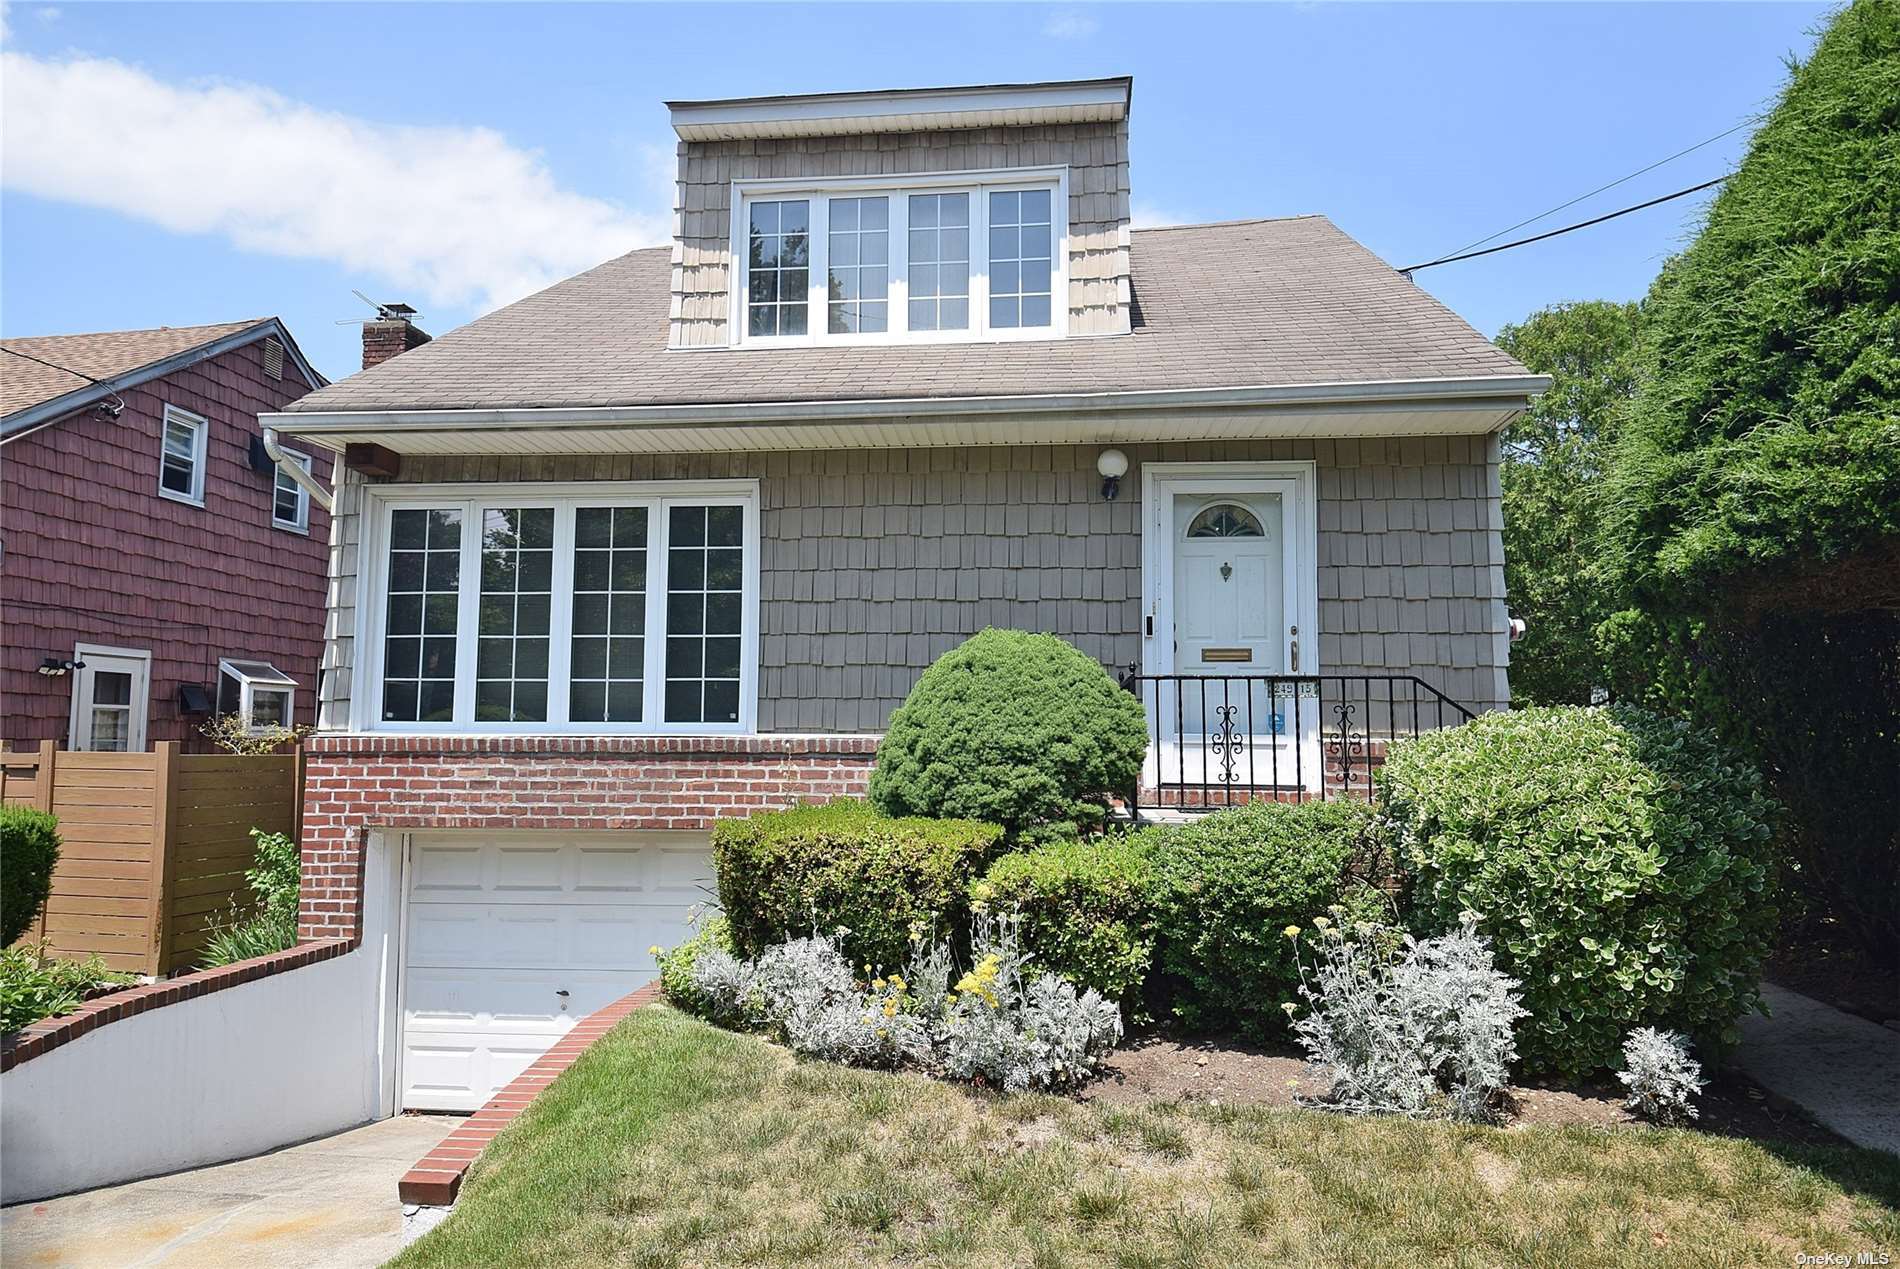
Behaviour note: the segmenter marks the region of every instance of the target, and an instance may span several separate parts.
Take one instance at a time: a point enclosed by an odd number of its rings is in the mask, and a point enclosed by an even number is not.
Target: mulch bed
[[[1302,1055],[1293,1047],[1257,1046],[1233,1040],[1190,1038],[1153,1033],[1134,1036],[1109,1057],[1101,1074],[1081,1091],[1083,1100],[1118,1106],[1173,1101],[1293,1107],[1300,1097],[1314,1098],[1326,1092],[1324,1083],[1311,1078]],[[1808,1119],[1798,1108],[1767,1093],[1737,1072],[1719,1071],[1696,1103],[1701,1117],[1691,1125],[1704,1132],[1762,1141],[1810,1145],[1842,1145],[1846,1140]],[[1506,1126],[1533,1124],[1572,1125],[1643,1125],[1624,1109],[1621,1085],[1609,1083],[1540,1081],[1508,1089]]]

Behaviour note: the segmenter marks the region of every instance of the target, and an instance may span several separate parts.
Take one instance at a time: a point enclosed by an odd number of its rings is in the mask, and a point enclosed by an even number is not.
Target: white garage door
[[[645,832],[563,836],[546,834],[416,835],[411,839],[404,961],[402,1103],[407,1109],[476,1110],[553,1044],[579,1020],[657,977],[651,946],[674,947],[688,935],[688,910],[707,901],[712,887],[709,849],[705,833]]]

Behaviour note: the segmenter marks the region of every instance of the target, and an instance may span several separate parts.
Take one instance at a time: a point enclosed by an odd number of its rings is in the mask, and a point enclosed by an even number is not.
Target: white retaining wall
[[[11,1204],[250,1155],[367,1122],[382,1113],[378,1040],[380,958],[366,946],[337,957],[118,1020],[0,1073],[0,1202]]]

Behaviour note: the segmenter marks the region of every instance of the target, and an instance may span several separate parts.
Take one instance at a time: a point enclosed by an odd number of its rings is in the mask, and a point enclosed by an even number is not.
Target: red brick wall
[[[83,411],[9,443],[0,462],[0,626],[0,739],[15,747],[68,738],[72,679],[40,676],[36,669],[45,656],[70,657],[76,641],[151,651],[154,660],[147,742],[175,739],[196,750],[210,747],[196,731],[203,719],[179,715],[176,696],[181,682],[214,688],[219,657],[266,659],[297,679],[299,721],[312,722],[323,625],[329,515],[312,503],[307,536],[272,526],[273,476],[249,467],[249,438],[259,433],[258,412],[279,409],[310,391],[290,364],[280,382],[265,375],[261,340],[122,393],[127,407],[116,421]],[[162,408],[169,403],[209,419],[204,507],[197,507],[158,495]],[[314,473],[327,483],[332,463],[322,451],[312,451]]]
[[[318,736],[308,742],[302,846],[304,874],[300,939],[355,938],[360,927],[365,852],[369,829],[567,830],[708,829],[719,818],[864,792],[875,753],[876,737],[767,735],[722,737],[502,737]]]

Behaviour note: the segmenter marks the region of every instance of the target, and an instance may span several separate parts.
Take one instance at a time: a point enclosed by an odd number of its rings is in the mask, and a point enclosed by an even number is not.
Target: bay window
[[[744,313],[732,336],[740,344],[872,342],[1044,338],[1062,335],[1066,326],[1066,173],[1058,168],[999,172],[840,179],[817,186],[786,180],[742,182],[735,189],[733,252],[742,263],[733,280],[735,310]]]
[[[756,693],[758,566],[756,482],[723,481],[569,486],[454,487],[375,494],[362,659],[368,684],[365,726],[384,729],[624,732],[742,730],[752,722]]]

